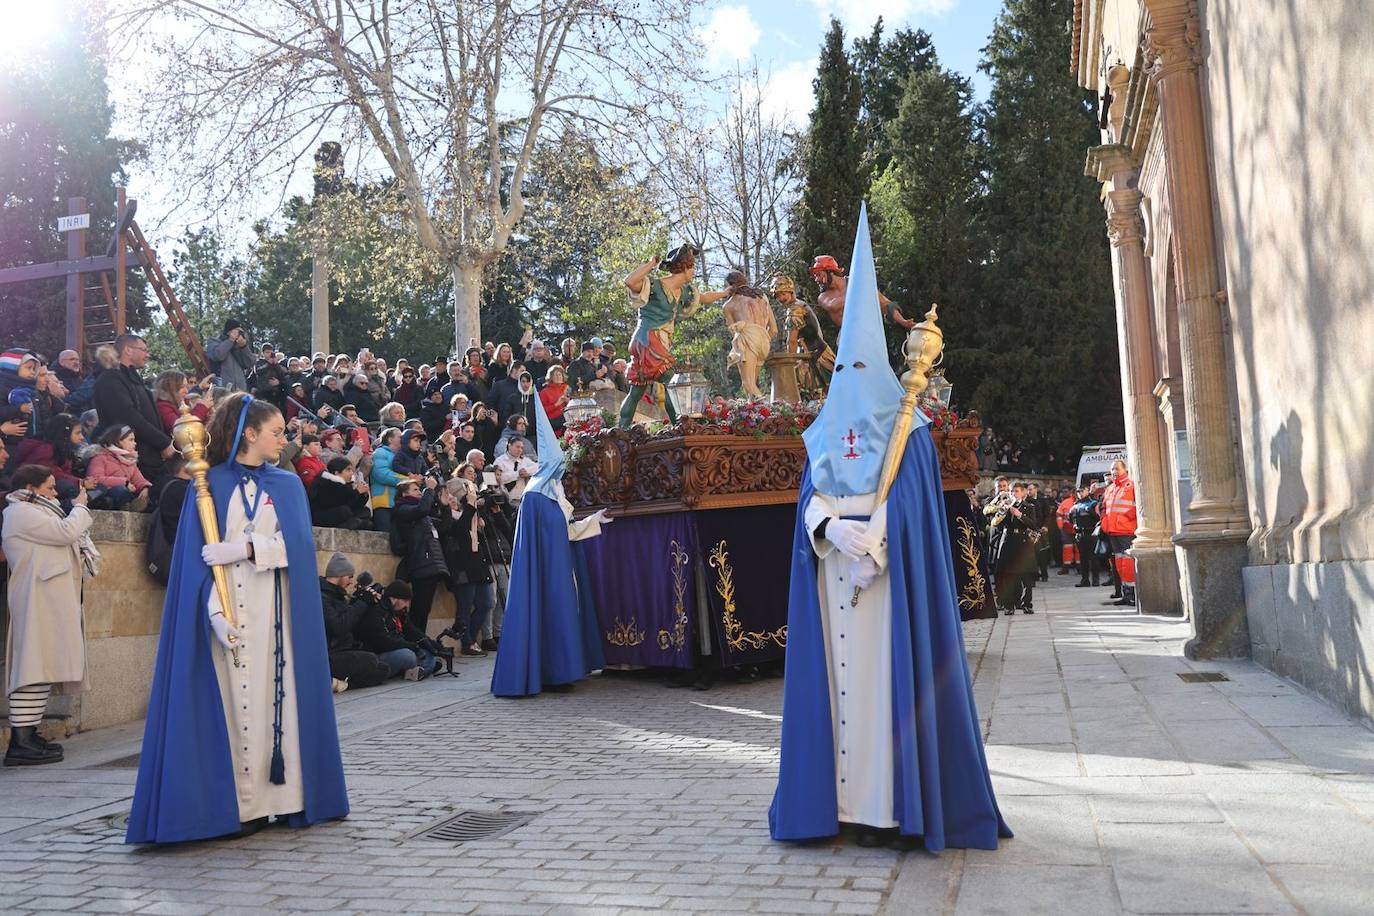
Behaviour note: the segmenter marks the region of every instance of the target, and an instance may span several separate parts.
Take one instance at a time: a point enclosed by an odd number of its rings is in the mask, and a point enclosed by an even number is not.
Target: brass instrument
[[[180,416],[173,427],[172,440],[177,449],[187,461],[187,471],[191,476],[195,490],[196,505],[205,544],[217,544],[221,540],[216,512],[207,477],[210,466],[205,457],[210,438],[203,422],[189,411],[183,403]],[[217,565],[211,567],[215,587],[226,620],[230,627],[236,627],[227,567]],[[236,645],[231,651],[235,668],[240,666],[239,651]]]

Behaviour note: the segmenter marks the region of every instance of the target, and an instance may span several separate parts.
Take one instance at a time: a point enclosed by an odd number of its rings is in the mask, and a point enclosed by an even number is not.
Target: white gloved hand
[[[877,547],[877,540],[868,534],[868,524],[858,521],[831,517],[825,526],[825,537],[846,556],[857,561]]]
[[[241,641],[238,629],[230,625],[227,619],[223,613],[215,613],[210,618],[212,630],[219,643],[227,650],[232,650],[238,647]]]
[[[249,550],[249,541],[235,541],[204,545],[202,549],[202,559],[207,565],[214,566],[227,565],[247,559]]]
[[[609,524],[615,520],[608,516],[608,510],[604,508],[595,513],[590,517],[603,526]]]
[[[856,561],[852,560],[848,563],[849,574],[856,589],[866,589],[876,580],[880,573],[877,563],[871,556],[866,555]]]

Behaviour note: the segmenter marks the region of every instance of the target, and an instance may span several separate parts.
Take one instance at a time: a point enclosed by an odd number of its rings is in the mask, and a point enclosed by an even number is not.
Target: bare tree
[[[366,148],[361,168],[389,171],[398,183],[421,244],[441,258],[454,276],[456,344],[480,335],[479,304],[485,270],[501,255],[527,211],[526,180],[535,148],[570,124],[603,138],[609,148],[640,153],[663,147],[649,135],[677,123],[696,77],[693,62],[699,55],[686,4],[660,4],[639,0],[126,0],[111,33],[127,36],[152,35],[162,67],[143,93],[140,119],[189,185],[213,196],[256,187],[306,156],[322,134],[345,137],[347,148]]]
[[[756,66],[735,75],[731,106],[717,125],[679,147],[676,154],[679,170],[691,180],[676,182],[672,188],[681,224],[708,249],[707,260],[715,266],[738,266],[760,285],[786,261],[787,217],[801,185],[791,161],[797,137],[788,130],[782,117],[765,110],[761,77]]]

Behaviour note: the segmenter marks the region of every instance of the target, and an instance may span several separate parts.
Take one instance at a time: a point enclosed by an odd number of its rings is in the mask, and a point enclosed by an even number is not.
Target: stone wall
[[[50,712],[68,715],[65,733],[133,722],[145,716],[163,607],[164,590],[144,569],[144,546],[150,520],[147,515],[96,511],[92,536],[103,557],[101,574],[86,584],[84,603],[88,668],[86,690],[79,695],[56,699]],[[386,534],[316,528],[317,568],[306,573],[317,576],[335,551],[346,554],[360,572],[369,571],[380,581],[389,582],[399,560],[389,552]],[[454,601],[446,589],[439,589],[429,622],[430,633],[436,633],[453,622]]]
[[[1358,714],[1374,718],[1370,681],[1374,648],[1374,388],[1374,217],[1365,162],[1374,137],[1374,112],[1359,93],[1373,75],[1374,21],[1362,3],[1256,4],[1242,0],[1210,0],[1202,5],[1209,122],[1239,403],[1240,452],[1253,531],[1244,583],[1254,658]]]

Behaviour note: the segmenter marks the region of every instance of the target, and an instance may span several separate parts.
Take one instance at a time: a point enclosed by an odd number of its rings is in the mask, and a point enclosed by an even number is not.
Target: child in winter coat
[[[87,467],[87,477],[96,479],[96,488],[90,492],[92,507],[141,512],[147,509],[151,484],[140,472],[137,465],[137,445],[135,435],[129,426],[114,425],[98,438],[100,449],[90,460]]]

